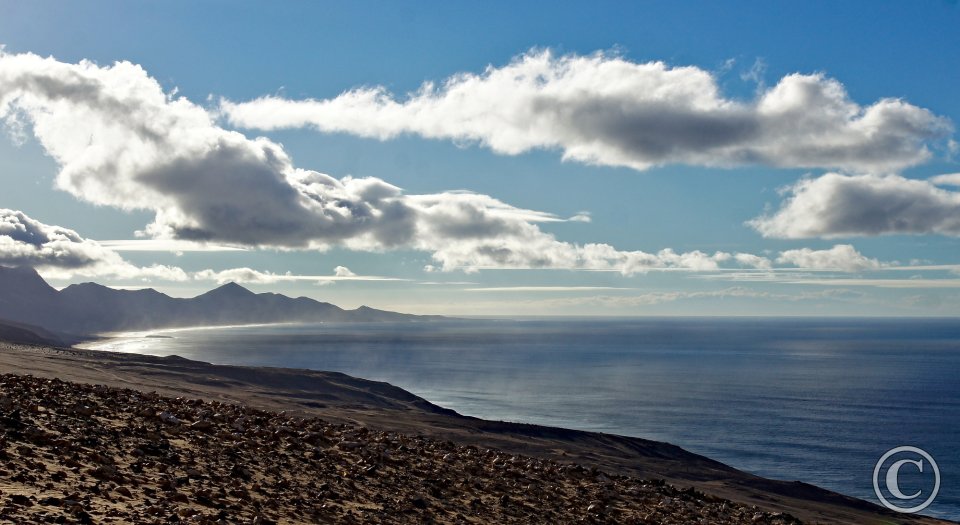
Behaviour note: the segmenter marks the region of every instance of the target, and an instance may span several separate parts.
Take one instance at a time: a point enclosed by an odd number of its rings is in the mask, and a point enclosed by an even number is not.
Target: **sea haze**
[[[804,481],[875,502],[871,476],[876,461],[886,450],[903,445],[920,446],[936,459],[944,478],[939,496],[924,514],[960,520],[960,454],[957,449],[960,438],[960,320],[896,319],[647,318],[643,319],[483,320],[417,323],[342,323],[237,327],[154,332],[171,338],[148,337],[145,333],[86,345],[91,348],[183,357],[217,363],[277,366],[339,371],[364,378],[387,381],[458,412],[484,418],[526,422],[613,433],[667,441],[762,476]]]

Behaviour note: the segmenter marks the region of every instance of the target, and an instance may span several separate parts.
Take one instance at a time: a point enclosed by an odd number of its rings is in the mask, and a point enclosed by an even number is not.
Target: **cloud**
[[[475,271],[483,269],[528,268],[611,271],[629,275],[653,271],[715,271],[725,268],[771,268],[766,257],[742,253],[621,250],[602,243],[574,244],[557,239],[540,225],[566,220],[551,213],[514,207],[491,196],[461,190],[413,196],[378,178],[336,177],[296,167],[281,145],[264,138],[250,139],[237,132],[220,128],[204,108],[166,91],[139,66],[125,62],[102,67],[88,61],[70,64],[30,54],[0,54],[0,119],[15,115],[60,166],[56,186],[94,204],[153,211],[156,219],[145,228],[142,247],[187,246],[324,250],[333,246],[370,251],[412,249],[430,253],[433,269]],[[133,275],[151,271],[183,280],[182,270],[156,266],[154,270],[134,267],[102,245],[71,238],[64,230],[50,238],[60,243],[70,240],[71,250],[28,248],[43,245],[9,237],[6,253],[30,254],[51,268],[108,268]],[[667,69],[661,64],[641,66],[602,56],[553,58],[548,54],[524,57],[509,67],[526,68],[531,64],[563,69],[543,78],[544,86],[572,75],[577,82],[586,82],[579,70],[586,67],[631,72],[652,70],[655,78],[700,77],[702,72],[688,68]],[[294,276],[239,268],[203,273],[201,279],[252,282],[361,280],[369,277],[347,275],[344,267],[331,276]],[[491,70],[485,76],[459,80],[446,88],[444,94],[462,83],[502,81],[503,71]],[[670,83],[661,94],[667,99],[676,96]],[[137,247],[125,241],[115,245],[122,249]],[[692,92],[686,95],[692,100],[705,95]],[[566,92],[565,84],[547,91]],[[588,215],[579,213],[573,220],[583,221]],[[96,267],[95,260],[110,263]]]
[[[884,265],[875,259],[868,258],[860,253],[852,245],[836,245],[830,249],[820,250],[814,250],[806,248],[783,251],[777,259],[777,263],[789,264],[800,268],[818,270],[833,270],[847,272],[854,272],[868,270],[878,270]]]
[[[729,253],[620,251],[607,244],[575,244],[564,242],[541,230],[538,224],[563,221],[554,214],[515,207],[489,196],[463,191],[408,196],[399,188],[378,178],[335,177],[295,166],[281,145],[264,138],[251,139],[218,126],[204,108],[164,90],[139,66],[123,61],[106,67],[85,61],[73,65],[31,54],[0,54],[0,117],[17,115],[60,166],[56,186],[86,201],[99,205],[154,211],[156,217],[143,233],[157,241],[174,240],[219,245],[323,250],[333,246],[372,251],[412,249],[428,252],[440,269],[527,268],[599,269],[631,274],[657,269],[710,270],[731,259]],[[246,279],[267,280],[280,277],[245,273]]]
[[[749,69],[740,73],[740,79],[747,82],[751,82],[757,86],[758,91],[762,90],[765,86],[765,82],[764,78],[768,67],[766,63],[763,59],[758,57]]]
[[[156,279],[178,281],[187,280],[185,272],[179,268],[160,265],[138,267],[124,260],[115,252],[92,240],[83,238],[75,231],[55,225],[48,225],[31,218],[21,211],[0,208],[0,265],[11,266],[29,266],[35,268],[48,278],[67,278],[77,276],[106,276],[124,279]]]
[[[794,281],[783,281],[784,283],[791,284],[821,285],[828,286],[861,286],[883,288],[908,289],[918,288],[927,289],[945,289],[960,288],[960,279],[805,279]]]
[[[102,246],[118,252],[204,252],[227,251],[246,251],[245,247],[208,243],[202,243],[169,239],[125,239],[121,240],[99,240],[98,243]]]
[[[944,174],[932,177],[929,180],[931,183],[942,186],[960,186],[960,173],[952,173],[948,174]]]
[[[960,237],[960,192],[943,189],[926,180],[909,179],[896,175],[846,175],[835,173],[828,173],[819,177],[802,179],[786,190],[787,198],[776,212],[753,219],[747,223],[766,237],[789,238],[871,236],[887,234],[939,234]],[[954,180],[948,176],[939,182]]]
[[[231,282],[250,284],[272,284],[280,282],[308,281],[320,284],[329,284],[341,281],[407,281],[407,279],[377,276],[367,276],[357,275],[342,266],[337,266],[333,275],[299,275],[288,272],[280,274],[267,271],[261,271],[245,267],[228,269],[217,271],[210,269],[195,272],[192,277],[196,280],[214,281],[220,284]]]
[[[733,258],[742,266],[760,269],[768,269],[772,267],[771,261],[765,257],[747,253],[736,253]]]
[[[784,301],[854,300],[858,300],[865,297],[863,293],[844,289],[832,289],[815,292],[805,292],[797,294],[785,294],[756,290],[739,286],[735,286],[718,290],[698,291],[661,291],[632,295],[601,295],[552,299],[539,302],[541,306],[559,307],[581,305],[589,305],[606,308],[649,306],[685,300],[710,299],[754,299]]]
[[[465,288],[464,291],[469,292],[570,292],[587,291],[610,290],[632,290],[633,288],[598,286],[509,286],[507,287],[491,287]]]
[[[285,247],[323,246],[364,235],[385,245],[402,242],[411,235],[415,223],[408,209],[396,200],[400,189],[375,179],[336,179],[320,173],[295,168],[281,146],[266,139],[248,139],[240,133],[219,128],[202,107],[168,93],[139,66],[123,61],[104,68],[86,61],[71,65],[31,54],[0,54],[0,118],[16,114],[29,123],[35,137],[60,166],[56,186],[88,202],[126,209],[153,210],[157,219],[145,229],[154,238]]]
[[[270,272],[263,272],[246,267],[217,271],[210,269],[201,270],[193,274],[194,280],[214,281],[220,284],[232,282],[254,284],[273,284],[285,278],[288,280],[293,275],[287,274],[277,274]]]
[[[459,73],[438,84],[426,83],[416,92],[400,98],[383,87],[356,88],[331,99],[290,100],[271,95],[241,103],[222,100],[220,109],[231,123],[244,128],[269,130],[309,127],[325,133],[341,132],[384,140],[404,134],[480,144],[500,154],[514,155],[537,149],[561,150],[564,159],[593,165],[624,166],[639,170],[672,163],[708,166],[764,165],[782,167],[820,167],[859,171],[891,171],[918,164],[930,158],[928,143],[948,137],[953,129],[949,120],[899,99],[885,98],[864,107],[851,99],[841,83],[822,74],[790,74],[768,89],[759,85],[755,101],[740,101],[723,96],[713,73],[694,67],[671,67],[661,62],[634,63],[613,54],[557,55],[548,50],[532,50],[502,67],[489,66],[481,73]]]
[[[344,266],[336,266],[334,269],[335,276],[342,277],[353,277],[357,275],[348,268]]]

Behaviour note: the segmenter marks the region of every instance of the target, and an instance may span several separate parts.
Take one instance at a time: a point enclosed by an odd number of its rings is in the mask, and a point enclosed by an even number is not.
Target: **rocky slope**
[[[942,524],[947,522],[922,516],[897,514],[870,503],[795,481],[781,481],[757,477],[667,443],[632,437],[523,424],[492,421],[462,416],[387,383],[365,380],[340,373],[305,370],[216,365],[187,359],[0,343],[0,367],[2,371],[87,384],[99,384],[136,390],[146,399],[156,399],[156,393],[171,398],[202,399],[225,406],[243,406],[307,418],[318,417],[332,424],[354,429],[363,427],[375,435],[416,436],[462,450],[497,450],[502,457],[532,458],[553,465],[581,465],[603,471],[611,479],[663,479],[668,485],[709,495],[704,501],[730,500],[747,508],[757,507],[764,513],[794,515],[806,523],[879,525],[906,524]],[[155,412],[169,411],[180,417],[176,411],[154,400]],[[222,441],[209,441],[215,446],[224,446]],[[65,412],[61,420],[72,421]],[[5,498],[0,494],[0,509]]]
[[[0,377],[0,519],[16,523],[509,523],[732,523],[786,524],[800,522],[788,515],[768,513],[691,490],[680,490],[664,482],[607,474],[593,469],[451,442],[299,417],[237,405],[169,397],[137,391],[8,374]]]

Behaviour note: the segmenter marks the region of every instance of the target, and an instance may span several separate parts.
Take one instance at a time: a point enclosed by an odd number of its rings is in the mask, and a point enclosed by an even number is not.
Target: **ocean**
[[[291,367],[338,371],[360,377],[392,383],[447,408],[472,416],[606,432],[666,441],[761,476],[803,481],[874,502],[873,471],[880,456],[896,446],[916,446],[933,456],[943,477],[938,496],[923,514],[960,521],[960,319],[912,319],[706,318],[554,319],[473,320],[419,323],[273,325],[175,330],[125,336],[86,345],[98,349],[182,357],[224,364]],[[914,493],[907,468],[902,492]]]

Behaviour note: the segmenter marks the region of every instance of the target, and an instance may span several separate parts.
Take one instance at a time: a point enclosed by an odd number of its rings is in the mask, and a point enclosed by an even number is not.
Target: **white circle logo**
[[[881,503],[888,508],[897,512],[906,513],[916,513],[928,507],[935,499],[940,488],[940,472],[937,464],[931,455],[919,448],[910,446],[903,446],[888,450],[878,461],[873,472],[873,484],[875,492]],[[926,473],[924,464],[929,464],[929,471],[933,476],[934,480],[933,487],[926,499],[918,505],[912,506],[901,506],[896,503],[909,504],[923,496],[923,490],[917,490],[910,494],[905,494],[900,486],[899,479],[902,469],[909,465],[919,473]],[[884,484],[889,494],[898,502],[893,502],[884,495],[880,487],[880,478],[882,467],[892,459],[897,459],[892,461],[886,471]]]

